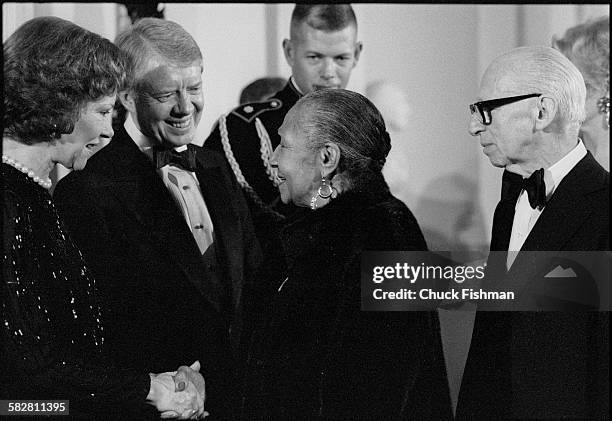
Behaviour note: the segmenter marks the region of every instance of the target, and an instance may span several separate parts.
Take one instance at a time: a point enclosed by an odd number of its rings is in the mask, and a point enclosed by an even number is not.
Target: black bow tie
[[[196,150],[191,144],[187,145],[187,149],[181,152],[178,152],[174,149],[154,149],[153,157],[157,168],[161,168],[166,165],[175,165],[189,171],[195,171],[196,167]]]
[[[529,178],[525,179],[519,175],[508,171],[504,171],[502,182],[502,200],[507,200],[516,202],[522,190],[526,190],[527,192],[530,205],[533,209],[537,208],[541,210],[546,204],[546,188],[544,180],[544,169],[542,168],[533,173]]]

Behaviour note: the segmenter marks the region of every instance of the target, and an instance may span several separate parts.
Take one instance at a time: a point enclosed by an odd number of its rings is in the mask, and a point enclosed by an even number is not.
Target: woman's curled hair
[[[32,19],[17,29],[4,43],[4,108],[3,133],[28,144],[59,138],[64,133],[71,133],[83,107],[88,102],[107,95],[113,95],[125,85],[127,58],[117,47],[108,40],[69,21],[55,17],[46,16]]]
[[[559,50],[580,68],[586,83],[588,94],[595,89],[607,91],[609,88],[609,80],[610,76],[609,65],[610,24],[609,15],[591,19],[568,29],[562,38],[553,37],[553,46]]]

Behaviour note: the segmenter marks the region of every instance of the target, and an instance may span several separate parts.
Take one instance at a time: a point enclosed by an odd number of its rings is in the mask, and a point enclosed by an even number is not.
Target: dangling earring
[[[312,196],[310,203],[311,210],[316,210],[317,206],[316,205],[316,201],[319,196],[323,199],[327,199],[331,197],[333,192],[333,188],[329,185],[323,176],[321,180],[321,186],[317,189],[317,194]]]

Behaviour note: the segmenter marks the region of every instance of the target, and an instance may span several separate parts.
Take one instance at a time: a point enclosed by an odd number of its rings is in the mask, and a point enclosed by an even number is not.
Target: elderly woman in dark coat
[[[360,307],[360,256],[364,250],[426,250],[427,246],[415,217],[407,207],[390,193],[381,171],[391,146],[383,119],[373,104],[360,94],[344,90],[322,90],[305,95],[288,113],[280,129],[281,141],[270,162],[278,171],[281,200],[304,208],[289,218],[281,229],[281,238],[287,261],[287,272],[275,289],[266,321],[255,330],[249,349],[242,412],[244,419],[291,419],[386,420],[405,419],[432,420],[451,419],[451,413],[437,315],[432,312],[361,312]]]

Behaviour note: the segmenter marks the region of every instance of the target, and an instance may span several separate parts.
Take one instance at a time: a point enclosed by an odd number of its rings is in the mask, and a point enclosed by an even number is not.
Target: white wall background
[[[471,258],[483,257],[489,244],[493,212],[499,197],[502,171],[492,167],[474,138],[467,134],[469,115],[467,106],[476,97],[480,78],[489,62],[500,53],[520,45],[550,45],[552,35],[562,35],[567,28],[594,16],[609,15],[609,6],[581,4],[556,5],[355,4],[360,39],[365,43],[361,59],[347,87],[363,94],[368,83],[381,79],[390,81],[401,88],[407,96],[412,112],[409,126],[399,132],[392,132],[392,148],[388,164],[401,168],[394,193],[412,209],[423,229],[430,248],[436,250],[472,250]],[[289,23],[294,4],[166,3],[166,18],[180,23],[192,34],[201,47],[204,57],[205,108],[199,131],[202,143],[217,117],[237,105],[240,90],[254,79],[265,76],[291,76],[283,56],[280,42],[289,35]],[[111,39],[115,38],[120,8],[116,3],[3,3],[3,41],[22,23],[35,16],[52,15],[63,17]],[[456,398],[471,333],[471,316],[441,311],[441,317],[452,398]]]

